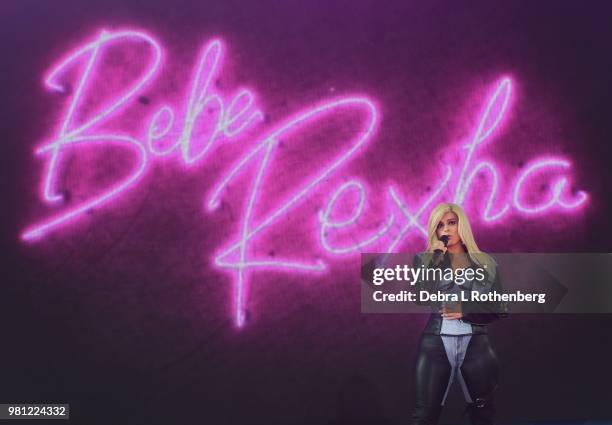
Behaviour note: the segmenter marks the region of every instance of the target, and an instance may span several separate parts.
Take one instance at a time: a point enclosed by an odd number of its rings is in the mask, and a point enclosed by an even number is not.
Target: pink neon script
[[[410,204],[407,200],[415,196],[393,183],[378,191],[385,195],[384,215],[366,232],[359,223],[371,206],[367,198],[372,192],[359,177],[342,174],[342,170],[371,144],[379,130],[380,114],[375,101],[366,95],[350,95],[331,98],[306,107],[242,142],[240,155],[209,188],[205,204],[208,213],[215,213],[224,197],[232,196],[230,184],[243,178],[243,170],[256,168],[255,177],[247,182],[248,188],[235,232],[214,255],[214,264],[230,273],[232,281],[232,315],[238,328],[245,324],[249,287],[257,270],[277,270],[289,273],[323,273],[329,268],[325,261],[312,259],[313,253],[299,252],[292,258],[252,258],[251,246],[278,224],[296,214],[296,207],[321,194],[326,202],[315,218],[319,232],[311,237],[318,242],[321,250],[332,258],[342,255],[354,255],[369,246],[396,253],[412,231],[426,239],[425,217],[435,202],[446,200],[450,192],[453,202],[466,204],[476,176],[484,175],[489,189],[471,202],[485,201],[481,220],[487,224],[515,214],[531,216],[546,212],[576,210],[587,204],[587,192],[569,193],[571,163],[567,158],[548,156],[532,159],[512,181],[503,181],[504,174],[494,160],[479,156],[502,132],[513,102],[513,79],[504,76],[492,85],[466,144],[457,147],[463,160],[458,164],[447,164],[439,176],[440,180],[426,198]],[[113,32],[104,31],[67,54],[54,65],[44,78],[45,86],[55,92],[67,93],[65,79],[78,71],[53,135],[35,150],[46,158],[40,185],[41,200],[59,211],[29,226],[20,236],[25,240],[36,240],[79,220],[92,208],[111,205],[134,189],[150,168],[151,161],[173,158],[184,167],[192,167],[205,161],[221,142],[236,140],[262,123],[263,112],[258,108],[256,91],[240,86],[229,96],[215,88],[212,82],[221,76],[225,45],[218,37],[204,44],[195,62],[188,87],[178,105],[163,104],[143,119],[144,134],[129,134],[135,125],[126,118],[133,100],[161,76],[164,66],[164,53],[160,43],[146,32],[129,30]],[[320,119],[341,118],[347,115],[360,119],[351,139],[326,141],[340,150],[334,158],[317,161],[317,169],[293,188],[292,192],[262,211],[262,196],[274,200],[265,177],[275,170],[291,171],[288,165],[278,161],[276,153],[280,139],[287,141],[316,125]],[[116,146],[135,160],[130,171],[100,192],[90,193],[86,201],[74,202],[63,198],[58,180],[65,165],[62,156],[70,150],[77,155],[93,152],[101,146]],[[136,47],[149,58],[143,70],[122,87],[111,87],[101,100],[108,99],[92,112],[85,108],[85,100],[99,94],[91,87],[106,77],[101,66],[109,52]],[[538,202],[525,199],[542,176],[554,176],[548,192],[540,195]],[[357,199],[346,219],[337,218],[338,207],[347,205],[348,199]],[[336,187],[330,187],[329,178],[341,176],[345,182]],[[502,192],[504,184],[512,188]]]
[[[64,91],[61,79],[64,72],[83,59],[87,62],[78,79],[75,92],[70,97],[69,105],[59,128],[53,139],[36,150],[36,154],[49,154],[45,175],[40,185],[43,201],[56,203],[65,198],[55,190],[57,177],[60,171],[61,155],[66,149],[88,149],[111,144],[131,149],[138,161],[131,174],[100,194],[66,209],[50,218],[31,226],[22,233],[22,240],[36,239],[83,216],[86,211],[109,203],[133,187],[146,171],[150,159],[171,155],[180,146],[181,158],[185,164],[191,165],[200,160],[210,151],[215,141],[224,138],[228,140],[235,138],[262,118],[262,112],[256,108],[254,92],[240,88],[229,102],[210,89],[210,81],[218,72],[221,60],[222,44],[220,40],[214,40],[206,44],[196,66],[180,135],[176,142],[163,141],[175,123],[176,114],[171,106],[164,105],[146,120],[149,124],[146,134],[146,143],[131,135],[95,130],[106,122],[119,118],[121,110],[147,85],[152,81],[159,71],[162,55],[162,49],[158,42],[145,33],[134,31],[112,33],[101,31],[99,37],[70,53],[53,68],[45,79],[45,85],[55,91]],[[133,85],[113,95],[111,101],[78,126],[70,128],[75,117],[83,118],[80,113],[82,99],[86,96],[97,66],[107,49],[116,48],[134,41],[146,43],[153,52],[153,57],[149,66]],[[214,122],[202,148],[195,155],[191,150],[193,127],[201,117],[204,107],[212,103],[218,108]]]
[[[236,276],[234,296],[234,315],[237,326],[243,326],[245,319],[245,302],[249,280],[248,269],[257,267],[276,268],[297,272],[324,271],[325,265],[320,261],[313,263],[291,260],[248,260],[248,244],[255,236],[268,228],[310,196],[314,189],[319,186],[326,178],[339,169],[370,139],[376,129],[378,121],[378,113],[374,104],[366,98],[356,97],[352,98],[341,98],[300,112],[262,137],[259,143],[233,166],[222,181],[214,187],[208,202],[208,209],[215,209],[227,186],[249,162],[259,160],[256,177],[252,185],[247,204],[243,212],[238,239],[214,258],[218,266],[235,270]],[[366,123],[346,150],[326,165],[323,169],[308,180],[290,196],[275,208],[254,227],[250,224],[262,184],[263,178],[269,166],[271,156],[276,148],[278,139],[287,137],[319,119],[341,109],[361,109],[367,113]],[[239,259],[228,262],[227,257],[237,253]],[[336,145],[344,146],[346,144],[337,142]]]

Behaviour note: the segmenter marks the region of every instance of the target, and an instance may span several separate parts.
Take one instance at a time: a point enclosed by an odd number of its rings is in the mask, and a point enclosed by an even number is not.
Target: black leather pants
[[[411,425],[436,425],[442,408],[441,404],[450,378],[451,369],[441,337],[433,334],[423,334],[419,347],[416,362],[416,402],[412,417]],[[486,334],[472,335],[470,340],[462,366],[461,371],[473,403],[467,404],[467,412],[473,425],[488,425],[493,424],[495,410],[494,406],[493,393],[497,386],[498,380],[498,364],[497,359]]]

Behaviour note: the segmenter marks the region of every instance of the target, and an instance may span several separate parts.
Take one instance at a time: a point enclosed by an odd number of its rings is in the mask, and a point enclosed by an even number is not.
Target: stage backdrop
[[[21,1],[2,4],[2,122],[3,345],[1,402],[70,402],[72,419],[88,423],[165,419],[229,423],[355,423],[359,417],[385,423],[406,422],[412,404],[414,351],[426,317],[418,315],[377,315],[360,313],[359,253],[415,251],[425,249],[428,213],[439,201],[456,202],[465,206],[480,248],[489,252],[610,252],[609,155],[605,155],[612,131],[610,116],[611,34],[604,5],[515,2],[272,2],[45,2]],[[501,421],[611,418],[608,351],[603,339],[612,321],[607,315],[517,315],[490,328],[503,371],[498,403]],[[458,390],[452,396],[442,421],[457,422],[463,406]]]

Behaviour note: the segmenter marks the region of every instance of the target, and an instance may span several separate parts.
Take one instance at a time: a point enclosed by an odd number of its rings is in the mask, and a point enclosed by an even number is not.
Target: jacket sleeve
[[[462,320],[469,323],[479,325],[485,325],[499,318],[508,317],[507,304],[499,301],[470,301],[463,304],[462,307],[464,314]],[[482,282],[474,281],[469,285],[465,285],[462,289],[468,292],[468,298],[471,298],[471,292],[474,291],[483,294],[491,292],[503,293],[499,268],[496,266],[492,272],[487,273],[486,278]]]

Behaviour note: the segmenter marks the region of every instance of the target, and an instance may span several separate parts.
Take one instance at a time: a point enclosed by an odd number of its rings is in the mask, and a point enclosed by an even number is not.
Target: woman
[[[466,409],[473,425],[493,424],[494,411],[493,394],[498,382],[498,362],[487,335],[486,324],[499,316],[500,306],[490,303],[486,304],[478,303],[429,302],[433,312],[422,334],[416,360],[416,402],[411,424],[436,425],[453,379],[457,377],[468,405]],[[454,273],[459,269],[480,269],[480,279],[458,279],[455,273],[455,279],[445,277],[434,280],[417,282],[417,289],[458,295],[459,300],[462,291],[466,292],[465,297],[469,300],[471,291],[487,292],[501,289],[497,268],[493,259],[479,250],[475,242],[469,222],[462,208],[455,204],[443,203],[436,206],[430,216],[428,224],[428,244],[427,251],[415,257],[413,267],[441,268],[445,270],[452,268]]]

